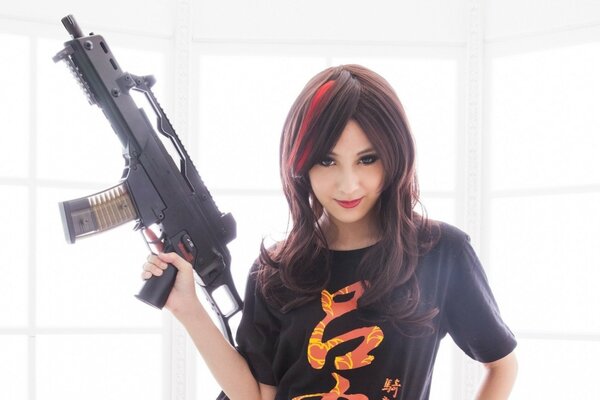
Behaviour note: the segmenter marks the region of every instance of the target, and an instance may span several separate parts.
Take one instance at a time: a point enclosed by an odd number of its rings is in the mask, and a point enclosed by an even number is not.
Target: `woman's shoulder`
[[[467,244],[470,242],[470,236],[461,229],[451,224],[437,220],[428,220],[427,234],[426,236],[430,242],[430,250],[460,250]]]
[[[451,241],[456,241],[462,243],[466,241],[470,241],[470,236],[466,232],[459,228],[455,226],[445,222],[438,222],[439,226],[440,224],[441,231],[445,239]]]

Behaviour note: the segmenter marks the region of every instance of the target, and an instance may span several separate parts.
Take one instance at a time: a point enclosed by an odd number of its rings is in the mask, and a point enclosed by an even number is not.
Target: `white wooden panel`
[[[120,1],[116,0],[106,0],[99,2],[85,2],[77,0],[23,0],[19,1],[3,1],[0,10],[0,18],[36,21],[48,23],[57,23],[60,27],[60,18],[72,13],[77,19],[86,34],[90,29],[99,32],[113,29],[118,31],[150,34],[160,36],[171,36],[173,29],[173,2],[169,0],[155,0],[151,1],[137,0]]]
[[[466,0],[432,0],[410,1],[378,0],[367,2],[363,0],[332,0],[328,1],[310,0],[257,0],[253,1],[237,0],[211,1],[205,0],[197,3],[194,17],[195,25],[194,38],[201,40],[226,40],[327,41],[360,41],[462,43],[466,36]]]

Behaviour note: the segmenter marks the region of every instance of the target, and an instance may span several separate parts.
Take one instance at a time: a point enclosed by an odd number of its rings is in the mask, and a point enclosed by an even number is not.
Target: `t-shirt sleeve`
[[[448,284],[448,290],[446,300],[446,322],[448,331],[455,342],[467,355],[476,360],[484,363],[496,361],[511,353],[516,346],[515,337],[503,320],[482,266],[467,238],[462,241],[462,247],[458,251],[454,260]]]
[[[275,350],[276,341],[279,336],[279,325],[278,321],[272,313],[265,301],[260,292],[256,287],[256,265],[252,269],[247,281],[242,316],[236,335],[236,340],[239,352],[247,361],[254,376],[259,382],[270,385],[276,386],[276,381],[274,376],[272,367]]]

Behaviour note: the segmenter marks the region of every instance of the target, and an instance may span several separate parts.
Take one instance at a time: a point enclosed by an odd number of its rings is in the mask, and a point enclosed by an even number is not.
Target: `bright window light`
[[[206,56],[200,57],[199,108],[196,157],[201,168],[201,174],[211,189],[228,188],[259,190],[280,188],[278,153],[279,149],[279,139],[285,118],[295,98],[310,77],[326,66],[323,59],[310,57],[244,56]]]
[[[90,400],[121,399],[137,399],[158,400],[163,398],[162,393],[161,365],[162,359],[162,335],[131,335],[115,334],[113,335],[40,335],[36,338],[37,342],[36,376],[37,380],[37,400],[76,399],[83,397]]]
[[[493,190],[600,184],[600,158],[597,153],[600,148],[600,116],[597,99],[600,92],[600,42],[493,58],[491,64],[490,128],[491,136],[491,181]]]
[[[590,371],[594,370],[599,349],[600,321],[590,314],[600,301],[596,282],[600,281],[600,256],[597,251],[600,234],[600,194],[597,188],[600,181],[599,135],[600,115],[597,111],[597,96],[600,91],[600,43],[589,43],[536,51],[490,57],[490,143],[488,147],[490,158],[490,278],[504,316],[519,338],[518,354],[520,370],[513,398],[518,399],[541,398],[592,398],[599,392]],[[578,382],[575,386],[564,387],[560,382]]]
[[[4,149],[0,162],[0,177],[24,177],[28,174],[29,155],[30,103],[30,67],[31,63],[29,55],[30,51],[30,39],[24,36],[0,34],[0,65],[2,65],[2,72],[0,76],[0,110],[2,110],[2,134],[0,134],[0,148]]]

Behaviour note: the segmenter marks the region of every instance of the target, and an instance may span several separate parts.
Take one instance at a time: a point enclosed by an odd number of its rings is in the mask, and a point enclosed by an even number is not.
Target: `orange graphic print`
[[[324,366],[327,353],[333,348],[340,344],[362,336],[363,340],[356,349],[343,355],[335,358],[335,367],[339,370],[345,370],[359,368],[370,364],[374,357],[368,353],[380,344],[384,336],[380,328],[376,326],[359,328],[323,342],[324,331],[331,321],[349,312],[357,309],[357,302],[364,292],[362,285],[358,282],[332,294],[326,290],[322,290],[321,302],[322,308],[326,315],[314,329],[309,340],[308,353],[308,361],[313,368],[320,369]],[[353,294],[349,300],[342,302],[335,302],[336,296]]]
[[[315,369],[321,369],[325,366],[327,354],[336,346],[354,339],[363,338],[355,349],[341,356],[335,356],[334,361],[335,369],[339,371],[355,369],[370,365],[374,359],[373,355],[369,354],[372,350],[379,346],[385,336],[379,326],[363,327],[355,329],[325,341],[323,339],[326,328],[333,320],[358,309],[358,301],[365,291],[362,284],[358,282],[332,293],[324,289],[321,294],[321,306],[326,315],[314,329],[309,340],[307,355],[309,364]],[[350,387],[350,381],[336,373],[332,373],[337,385],[328,393],[313,394],[296,397],[292,400],[300,400],[310,398],[319,398],[325,400],[335,400],[339,398],[354,400],[369,400],[364,394],[346,394]]]
[[[386,392],[389,394],[391,394],[394,399],[396,399],[398,394],[398,389],[402,386],[399,381],[398,379],[392,380],[391,378],[387,378],[384,385],[382,389],[382,391]],[[389,400],[388,396],[384,396],[382,400]]]
[[[368,400],[368,397],[362,394],[347,394],[346,392],[349,388],[350,384],[348,380],[339,375],[333,372],[332,375],[336,381],[335,387],[328,393],[324,393],[304,395],[292,398],[295,400],[300,400],[314,398],[319,398],[322,400],[336,400],[340,399],[357,400]]]

